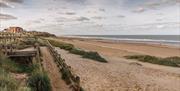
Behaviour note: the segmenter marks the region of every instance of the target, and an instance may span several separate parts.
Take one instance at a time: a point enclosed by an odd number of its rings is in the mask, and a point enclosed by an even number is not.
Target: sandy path
[[[50,53],[48,49],[45,47],[41,47],[40,50],[41,48],[41,52],[43,56],[43,64],[44,68],[48,73],[48,77],[49,75],[52,86],[52,91],[73,91],[69,89],[69,88],[61,78],[61,75],[58,68],[55,63],[54,64],[53,58]]]
[[[58,51],[66,61],[66,63],[72,67],[75,73],[81,77],[81,83],[83,87],[84,87],[86,91],[179,91],[180,87],[180,73],[169,72],[168,70],[162,70],[154,68],[149,67],[151,66],[146,67],[146,64],[141,64],[144,66],[140,66],[135,64],[131,64],[126,60],[121,58],[111,57],[106,57],[107,60],[108,58],[109,63],[100,63],[92,60],[81,58],[80,56],[72,54],[58,48],[57,49]],[[178,68],[174,68],[174,70],[179,71],[180,71],[180,69]]]

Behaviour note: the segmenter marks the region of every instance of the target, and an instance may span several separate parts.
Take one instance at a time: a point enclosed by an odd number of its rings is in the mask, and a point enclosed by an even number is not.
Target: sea
[[[145,43],[156,44],[161,44],[173,46],[180,47],[180,35],[76,35],[72,37],[90,38],[99,39],[112,40],[122,42],[120,41],[133,42]]]

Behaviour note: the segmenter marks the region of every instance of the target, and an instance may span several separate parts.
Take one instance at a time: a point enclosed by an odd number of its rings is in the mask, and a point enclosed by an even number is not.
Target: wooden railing
[[[71,68],[71,67],[66,64],[64,59],[61,58],[61,56],[50,43],[47,39],[47,47],[48,47],[51,54],[54,58],[55,64],[56,62],[58,69],[59,67],[59,71],[62,73],[62,77],[69,86],[70,84],[70,86],[73,90],[74,91],[80,91],[82,89],[80,85],[80,77],[72,73]]]

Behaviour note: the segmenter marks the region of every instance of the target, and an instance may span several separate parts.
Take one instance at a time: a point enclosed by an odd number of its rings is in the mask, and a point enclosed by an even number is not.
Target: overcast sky
[[[176,34],[180,35],[180,0],[0,0],[0,30],[1,30],[10,26],[18,26],[22,27],[27,30],[31,30],[44,31],[52,33],[59,35],[81,35],[86,34],[84,35],[97,34],[99,35],[104,34],[112,34],[116,35],[127,34],[157,34],[155,35],[162,34]]]

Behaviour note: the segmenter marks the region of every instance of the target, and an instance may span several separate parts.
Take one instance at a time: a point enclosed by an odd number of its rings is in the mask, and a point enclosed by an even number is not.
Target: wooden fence
[[[81,91],[82,89],[80,85],[80,77],[72,73],[71,68],[71,67],[66,64],[64,59],[61,58],[61,56],[50,43],[47,39],[47,47],[48,47],[51,54],[54,58],[54,60],[58,67],[60,72],[62,73],[62,79],[64,79],[67,84],[71,86],[70,87],[74,90],[72,91]]]

